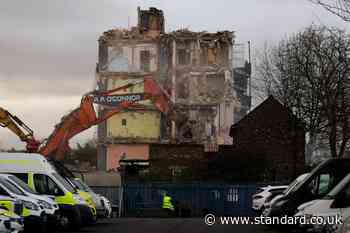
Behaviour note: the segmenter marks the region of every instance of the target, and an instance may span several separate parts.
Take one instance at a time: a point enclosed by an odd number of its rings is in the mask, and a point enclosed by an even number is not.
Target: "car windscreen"
[[[24,191],[29,193],[38,195],[38,193],[33,190],[25,183],[20,179],[15,176],[9,176],[8,178],[14,183],[19,186],[23,191],[24,189]]]
[[[295,179],[288,187],[288,188],[283,191],[283,195],[284,193],[285,195],[291,192],[295,187],[298,183],[298,179]]]
[[[76,189],[61,176],[57,173],[52,173],[55,178],[67,189],[67,191],[74,193],[76,192]]]
[[[308,173],[306,173],[301,175],[293,181],[288,187],[288,188],[283,191],[284,196],[285,195],[289,195],[288,194],[293,192],[299,188],[310,174]]]
[[[0,178],[0,184],[6,189],[10,192],[17,195],[21,195],[26,196],[26,194],[14,185],[5,179],[4,178]]]

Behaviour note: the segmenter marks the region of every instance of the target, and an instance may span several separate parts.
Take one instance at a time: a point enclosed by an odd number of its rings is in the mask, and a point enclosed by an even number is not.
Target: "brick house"
[[[305,146],[305,130],[302,122],[293,115],[292,112],[272,96],[270,96],[263,102],[238,122],[233,125],[230,130],[230,135],[233,139],[233,143],[232,147],[226,147],[221,150],[221,159],[226,164],[226,168],[230,170],[234,173],[237,169],[244,173],[253,175],[245,178],[256,180],[256,179],[272,181],[289,181],[304,171],[305,161],[305,156],[304,152]],[[230,159],[234,164],[236,160],[242,164],[242,168],[231,169],[229,164]],[[225,166],[221,166],[221,169],[225,170]]]

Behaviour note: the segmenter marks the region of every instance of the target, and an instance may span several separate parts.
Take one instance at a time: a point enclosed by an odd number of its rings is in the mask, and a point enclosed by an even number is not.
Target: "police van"
[[[36,229],[38,233],[39,232],[45,232],[46,230],[47,224],[47,220],[46,215],[42,207],[40,207],[37,200],[32,198],[28,196],[11,183],[0,177],[0,194],[3,195],[15,198],[21,201],[22,201],[24,207],[23,211],[24,223],[26,225],[26,229]]]
[[[33,190],[25,183],[17,177],[15,175],[7,174],[0,174],[0,178],[2,178],[6,180],[14,185],[27,196],[32,198],[37,201],[38,204],[42,207],[46,214],[48,219],[48,224],[53,227],[56,226],[61,223],[60,218],[58,204],[52,199],[44,195],[41,195]]]
[[[52,196],[57,203],[58,203],[60,212],[62,216],[62,220],[66,222],[69,228],[77,230],[81,227],[84,216],[92,216],[93,212],[84,199],[78,195],[77,190],[75,189],[60,175],[57,172],[43,156],[39,154],[17,153],[4,153],[0,153],[0,172],[14,175],[26,183],[32,189],[42,195]]]

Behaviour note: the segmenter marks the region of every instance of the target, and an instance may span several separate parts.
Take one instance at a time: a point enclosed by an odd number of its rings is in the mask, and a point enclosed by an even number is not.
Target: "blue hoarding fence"
[[[163,194],[165,192],[172,197],[172,202],[176,207],[178,216],[187,217],[196,217],[211,213],[222,216],[250,216],[254,215],[252,208],[252,196],[256,191],[258,185],[225,185],[191,184],[128,184],[123,186],[122,216],[133,216],[154,217],[162,215],[162,208],[161,210]]]

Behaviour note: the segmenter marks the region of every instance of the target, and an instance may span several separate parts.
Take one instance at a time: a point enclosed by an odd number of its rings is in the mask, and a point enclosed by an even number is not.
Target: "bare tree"
[[[295,115],[304,122],[310,139],[307,154],[312,152],[316,139],[320,137],[328,141],[332,157],[342,157],[345,151],[349,138],[349,117],[350,109],[349,86],[350,64],[348,57],[350,49],[350,41],[342,31],[336,29],[330,30],[324,27],[319,27],[311,26],[305,30],[280,42],[278,46],[268,49],[263,52],[256,69],[259,77],[262,80],[264,93],[274,95],[283,103],[292,110]]]
[[[338,16],[345,21],[349,22],[350,20],[350,0],[309,0],[312,2],[320,5],[333,14],[337,15]]]

